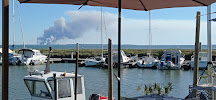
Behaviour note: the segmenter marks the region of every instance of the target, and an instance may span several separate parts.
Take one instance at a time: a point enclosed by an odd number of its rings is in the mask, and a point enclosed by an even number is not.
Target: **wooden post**
[[[8,52],[9,44],[9,0],[3,0],[2,3],[2,49],[3,53],[2,58],[2,100],[8,100],[8,94],[9,88],[8,90],[9,84],[9,56]]]
[[[121,47],[121,0],[118,0],[118,65],[117,63],[118,71],[118,76],[120,79],[120,73],[121,75],[120,68],[121,70],[120,66],[120,62],[121,64],[120,60],[121,52],[120,53]],[[119,79],[118,84],[118,100],[122,99],[121,98],[121,83]]]
[[[198,77],[199,63],[199,42],[200,28],[200,13],[198,10],[196,18],[196,30],[195,45],[195,52],[194,67],[194,73],[193,82],[193,86],[197,86],[198,84]],[[193,91],[193,96],[197,95],[196,94],[196,91]]]
[[[112,59],[113,61],[112,50],[112,41],[109,37],[108,42],[108,100],[112,100],[113,96],[113,62]]]
[[[49,49],[49,53],[47,59],[48,57],[45,70],[45,74],[49,73],[50,71],[50,60],[52,48],[50,46]]]
[[[73,100],[77,100],[77,78],[78,70],[78,66],[79,52],[79,44],[77,42],[76,47],[76,63],[75,76],[75,99]]]

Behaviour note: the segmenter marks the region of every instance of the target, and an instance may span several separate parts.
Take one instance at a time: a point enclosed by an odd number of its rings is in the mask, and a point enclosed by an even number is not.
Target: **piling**
[[[193,86],[197,86],[198,84],[198,77],[199,63],[199,43],[200,29],[200,13],[198,10],[196,18],[196,29],[195,44],[195,52],[194,67],[194,73],[193,82]],[[196,92],[194,89],[193,94],[193,96],[196,96]]]
[[[2,62],[2,100],[8,100],[9,86],[9,56],[8,52],[9,44],[9,0],[2,0],[2,24],[3,22],[2,27],[2,50],[3,52],[2,59],[3,57]]]
[[[78,70],[78,66],[79,52],[79,44],[77,42],[76,47],[76,63],[75,76],[75,99],[73,100],[77,100],[77,78]]]
[[[108,100],[112,100],[113,96],[113,62],[112,59],[113,61],[112,50],[112,40],[110,39],[108,39]]]

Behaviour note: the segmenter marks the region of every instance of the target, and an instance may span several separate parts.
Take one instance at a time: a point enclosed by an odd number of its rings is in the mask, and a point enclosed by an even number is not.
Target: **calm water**
[[[51,46],[54,49],[75,49],[76,47],[76,45],[74,44],[67,44],[65,45],[26,45],[26,48],[39,49],[47,49]],[[152,45],[152,49],[194,49],[195,46],[193,45]],[[122,47],[120,48],[125,49],[149,49],[149,45],[126,45],[124,44],[120,46]],[[79,48],[82,49],[101,49],[101,44],[79,44]],[[23,45],[15,45],[15,49],[22,49],[23,47]],[[202,45],[202,49],[207,49],[207,46],[206,45]],[[105,49],[107,49],[108,45],[106,44],[104,44],[103,47]],[[119,47],[117,45],[113,45],[113,48],[116,49]],[[216,45],[212,45],[212,49],[216,49]],[[12,49],[12,47],[10,44],[10,49]],[[1,49],[1,44],[0,47]]]
[[[169,82],[173,82],[173,90],[169,95],[171,96],[183,98],[188,94],[188,86],[192,84],[193,79],[193,71],[191,70],[187,71],[179,70],[160,70],[146,69],[132,68],[134,69],[126,68],[122,68],[121,73],[121,82],[122,96],[129,97],[139,96],[145,93],[143,92],[137,92],[137,86],[141,84],[143,85],[146,84],[158,82],[159,83],[165,84]],[[37,65],[35,66],[10,66],[9,71],[9,81],[10,79],[9,88],[9,96],[10,100],[14,98],[29,98],[30,96],[29,92],[25,86],[23,81],[23,77],[28,74],[28,72],[36,70],[40,71],[43,70],[45,65]],[[107,95],[107,85],[108,81],[107,76],[108,78],[108,70],[106,69],[97,68],[83,67],[79,67],[78,73],[84,75],[85,84],[86,92],[86,98],[88,98],[90,94],[95,93],[97,93]],[[51,64],[51,70],[54,71],[63,71],[70,72],[75,70],[75,64],[67,63],[58,63],[56,64]],[[117,81],[114,77],[114,95],[117,99]],[[118,74],[117,73],[117,69],[114,69],[114,73]],[[1,69],[2,71],[1,65],[0,67],[0,73],[2,72]],[[1,79],[2,75],[0,74],[0,81]],[[1,86],[1,81],[0,83]]]

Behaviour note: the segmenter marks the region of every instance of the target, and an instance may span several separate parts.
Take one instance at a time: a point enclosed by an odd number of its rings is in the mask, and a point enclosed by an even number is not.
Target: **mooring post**
[[[121,47],[121,0],[118,0],[118,65],[117,63],[118,71],[118,77],[121,78],[120,75],[121,74],[120,69],[121,69],[120,66],[121,68],[120,64],[121,62],[120,61],[121,51],[120,53]],[[122,99],[121,98],[121,83],[119,79],[118,81],[118,100]]]
[[[76,62],[75,75],[75,99],[73,100],[77,100],[77,78],[78,70],[78,66],[79,52],[79,44],[77,42],[76,47]]]
[[[198,84],[198,77],[199,63],[199,43],[200,29],[200,13],[198,10],[196,18],[196,29],[195,44],[195,52],[194,67],[194,73],[193,82],[193,86],[197,86]],[[193,96],[196,96],[196,90],[193,90]]]
[[[113,96],[113,63],[112,48],[112,41],[109,37],[108,42],[108,100],[112,100]]]
[[[2,100],[8,100],[9,86],[9,56],[8,52],[9,44],[9,0],[3,0],[2,3],[2,53],[3,51],[2,60]]]

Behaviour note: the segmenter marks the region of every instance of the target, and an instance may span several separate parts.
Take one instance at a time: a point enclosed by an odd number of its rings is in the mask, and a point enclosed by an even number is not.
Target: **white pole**
[[[151,48],[152,42],[151,44],[152,40],[151,29],[151,20],[150,9],[149,12],[149,48],[150,50],[149,51],[151,56]]]

